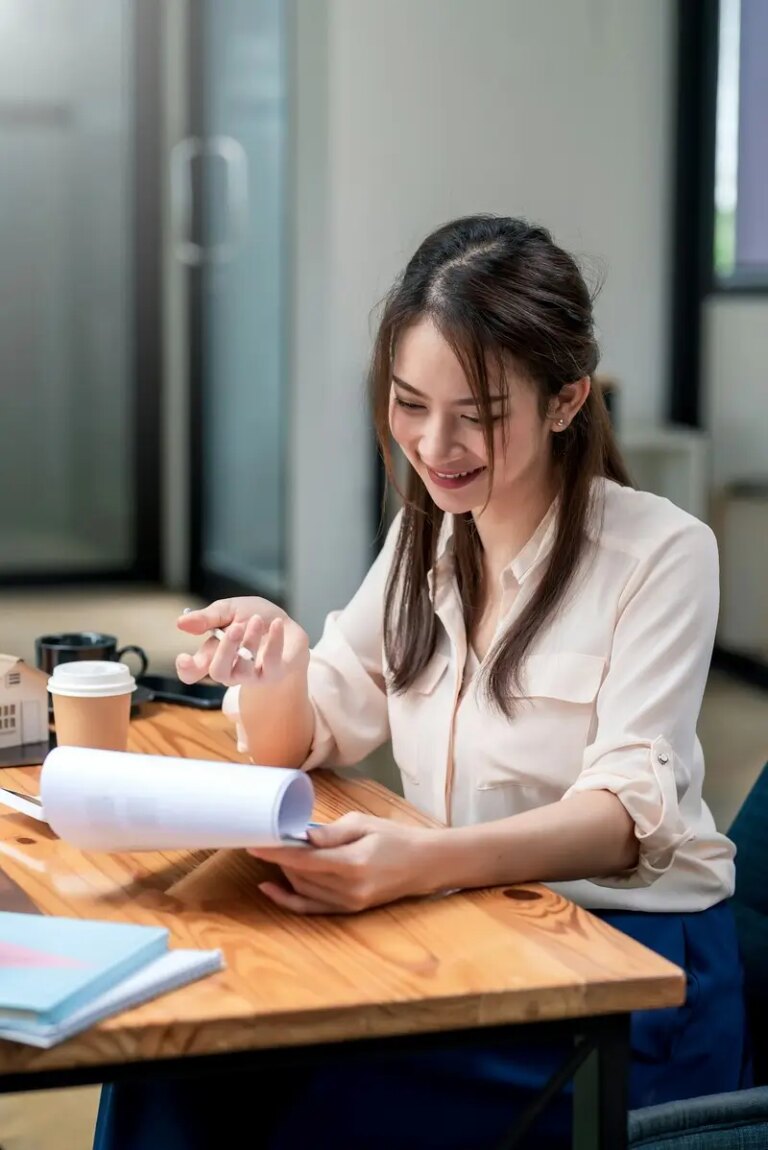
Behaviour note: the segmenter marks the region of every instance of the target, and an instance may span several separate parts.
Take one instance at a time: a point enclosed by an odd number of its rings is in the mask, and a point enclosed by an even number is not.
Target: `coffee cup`
[[[126,751],[132,694],[136,684],[127,665],[109,660],[79,660],[57,664],[48,682],[48,689],[52,696],[57,742],[60,745]]]
[[[140,646],[128,645],[118,649],[118,639],[114,636],[92,631],[47,634],[35,639],[36,666],[51,676],[59,664],[81,660],[114,661],[122,661],[125,655],[134,654],[138,657],[140,664],[137,677],[145,674],[148,666],[148,657]]]

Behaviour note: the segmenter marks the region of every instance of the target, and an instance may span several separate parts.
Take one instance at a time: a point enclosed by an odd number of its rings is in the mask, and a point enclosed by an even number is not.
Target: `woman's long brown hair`
[[[489,460],[489,475],[493,476],[493,414],[490,400],[489,369],[504,378],[504,365],[512,362],[537,388],[541,418],[564,385],[594,374],[599,358],[590,292],[574,259],[554,243],[548,230],[511,217],[471,216],[448,223],[424,240],[386,299],[372,358],[370,386],[376,430],[390,480],[394,482],[389,423],[389,400],[396,340],[405,329],[422,319],[432,320],[458,357],[478,406]],[[572,582],[587,545],[586,522],[592,510],[593,480],[601,475],[626,486],[631,484],[615,441],[602,393],[593,386],[585,403],[566,430],[550,436],[560,482],[556,533],[548,563],[528,606],[494,648],[484,673],[487,695],[498,708],[510,716],[523,662],[537,635],[552,618]],[[406,690],[433,655],[436,638],[436,621],[427,578],[435,563],[443,515],[412,468],[404,498],[404,511],[386,591],[383,641],[395,691]],[[476,618],[483,592],[482,548],[471,514],[455,516],[453,538],[455,572],[468,631]]]

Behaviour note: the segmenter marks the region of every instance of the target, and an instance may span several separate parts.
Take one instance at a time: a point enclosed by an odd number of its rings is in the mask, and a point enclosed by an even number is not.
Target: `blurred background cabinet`
[[[764,677],[768,684],[768,479],[760,481],[733,483],[723,489],[713,508],[713,525],[718,537],[721,566],[721,607],[717,641],[732,657],[752,660],[756,669],[765,668]]]
[[[619,425],[618,440],[634,486],[669,499],[692,515],[706,522],[709,516],[709,469],[710,447],[708,435],[701,430],[684,426],[668,425],[660,427],[623,427]]]

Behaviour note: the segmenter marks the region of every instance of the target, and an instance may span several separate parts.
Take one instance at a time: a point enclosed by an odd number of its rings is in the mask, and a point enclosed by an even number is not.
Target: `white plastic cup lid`
[[[111,661],[79,660],[56,665],[48,682],[48,690],[55,695],[75,697],[107,697],[128,694],[134,691],[136,684],[127,664]]]

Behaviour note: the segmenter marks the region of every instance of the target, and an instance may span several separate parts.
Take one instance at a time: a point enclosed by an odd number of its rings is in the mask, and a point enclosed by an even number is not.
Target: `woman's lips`
[[[428,466],[427,469],[430,479],[435,485],[444,489],[448,489],[453,490],[465,487],[473,482],[485,471],[485,466],[462,472],[443,472],[434,470]]]

